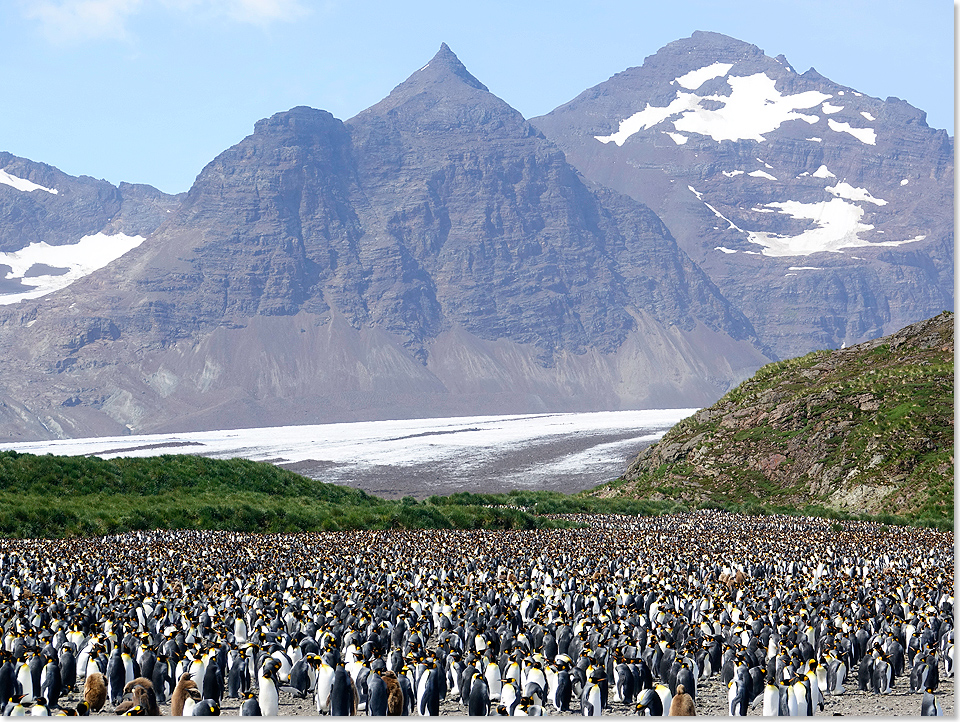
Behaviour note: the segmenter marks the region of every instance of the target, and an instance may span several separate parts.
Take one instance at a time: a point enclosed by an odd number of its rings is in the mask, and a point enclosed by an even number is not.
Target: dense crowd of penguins
[[[953,534],[928,530],[777,516],[755,517],[702,511],[661,517],[583,516],[581,528],[533,531],[384,531],[272,535],[190,531],[144,532],[87,540],[0,540],[0,697],[5,715],[114,713],[212,715],[233,698],[242,715],[278,715],[281,691],[303,698],[321,715],[437,715],[442,711],[473,715],[617,714],[692,715],[698,710],[697,687],[717,678],[728,689],[726,713],[812,716],[833,696],[855,689],[882,696],[895,687],[917,693],[914,714],[943,714],[939,680],[953,675]]]

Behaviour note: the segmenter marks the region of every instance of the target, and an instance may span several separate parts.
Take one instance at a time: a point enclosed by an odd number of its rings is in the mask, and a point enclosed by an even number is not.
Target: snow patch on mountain
[[[731,96],[710,96],[709,99],[723,103],[722,107],[711,111],[700,107],[696,111],[683,114],[674,124],[676,130],[698,133],[712,137],[715,141],[752,139],[761,143],[764,139],[763,134],[771,132],[787,121],[799,119],[811,123],[818,122],[819,117],[801,114],[795,111],[818,105],[826,96],[818,91],[808,91],[800,94],[784,96],[776,90],[774,80],[762,73],[744,77],[731,77],[726,79],[732,90]]]
[[[803,114],[796,111],[818,106],[833,96],[817,91],[808,91],[792,95],[783,95],[775,88],[775,80],[763,73],[726,78],[732,92],[728,95],[712,95],[704,96],[678,91],[676,97],[666,106],[660,107],[647,104],[645,108],[620,122],[617,132],[604,136],[593,136],[599,141],[605,143],[615,142],[620,147],[630,137],[641,130],[648,129],[675,116],[679,116],[673,122],[675,130],[709,136],[716,141],[729,140],[746,140],[765,141],[764,134],[771,132],[790,120],[802,120],[810,124],[819,122],[820,116]],[[691,84],[700,79],[696,72],[718,72],[723,64],[716,63],[711,66],[689,73],[677,79]],[[720,105],[714,109],[704,107],[705,100]],[[700,84],[710,78],[704,77]]]
[[[697,90],[708,80],[726,75],[733,65],[724,63],[716,62],[709,66],[691,71],[680,77],[675,80],[676,83],[690,90]]]
[[[834,186],[825,187],[825,190],[841,198],[857,201],[863,201],[872,203],[881,206],[886,205],[888,201],[873,197],[867,189],[855,187],[845,182],[841,182]]]
[[[33,243],[19,251],[0,253],[0,267],[11,268],[0,281],[0,305],[9,305],[27,299],[38,298],[63,288],[102,267],[141,244],[144,236],[129,236],[122,233],[107,235],[102,232],[84,237],[74,244],[51,246],[45,242]]]
[[[830,129],[836,132],[845,132],[851,135],[865,144],[876,145],[876,131],[871,128],[856,128],[845,122],[839,122],[832,119],[828,119],[828,125]]]
[[[7,185],[23,192],[30,192],[40,190],[56,195],[58,194],[58,190],[45,187],[22,178],[13,175],[3,170],[0,170],[0,184]]]
[[[820,165],[818,169],[812,174],[812,177],[819,178],[836,178],[835,174],[829,171],[826,165]]]
[[[864,212],[861,207],[838,196],[825,202],[813,203],[804,203],[796,201],[777,202],[766,204],[766,208],[771,208],[796,219],[813,221],[814,225],[795,236],[784,236],[767,232],[748,231],[750,242],[763,246],[763,255],[773,257],[805,256],[823,252],[841,252],[845,248],[872,246],[897,246],[922,240],[924,236],[901,241],[871,242],[860,238],[860,233],[872,230],[874,226],[861,222]]]
[[[748,173],[749,176],[768,179],[771,180],[778,180],[774,176],[761,170],[756,170]]]

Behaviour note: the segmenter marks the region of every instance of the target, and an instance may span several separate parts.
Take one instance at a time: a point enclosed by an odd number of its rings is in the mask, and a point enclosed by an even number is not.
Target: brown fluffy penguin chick
[[[695,706],[691,696],[685,693],[684,686],[681,684],[676,687],[676,695],[673,697],[669,711],[669,716],[696,716]]]
[[[125,688],[125,693],[128,687],[132,687],[132,699],[135,705],[142,707],[147,711],[143,713],[149,716],[159,716],[161,714],[152,683],[144,678],[138,678],[129,683]],[[142,685],[140,681],[148,683]]]
[[[182,674],[173,692],[171,699],[171,716],[183,716],[183,711],[185,702],[191,691],[198,690],[197,685],[191,678],[190,673],[187,672]]]
[[[144,677],[137,677],[125,685],[123,690],[124,694],[131,693],[136,686],[140,686],[148,690],[154,689],[152,681]]]
[[[107,688],[106,681],[102,673],[95,672],[87,676],[84,685],[84,700],[90,712],[99,712],[103,707],[107,698]]]
[[[389,670],[384,672],[381,676],[385,683],[387,688],[387,716],[401,716],[403,713],[404,697],[395,672]]]
[[[121,701],[114,709],[114,713],[119,716],[120,715],[124,715],[138,705],[131,699],[127,699]]]

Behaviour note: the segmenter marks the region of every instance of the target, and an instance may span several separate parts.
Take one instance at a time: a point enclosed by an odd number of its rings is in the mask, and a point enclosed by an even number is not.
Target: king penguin
[[[259,690],[258,701],[262,716],[272,717],[278,715],[279,707],[279,692],[275,667],[268,662],[264,664],[260,673],[259,680]]]

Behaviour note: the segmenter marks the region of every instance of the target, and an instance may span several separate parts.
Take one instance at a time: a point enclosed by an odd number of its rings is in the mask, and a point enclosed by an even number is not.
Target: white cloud
[[[300,18],[307,14],[307,10],[299,0],[211,0],[211,5],[218,6],[221,12],[236,21],[259,25],[276,21],[289,22]]]
[[[51,40],[57,43],[97,39],[128,40],[127,19],[142,8],[143,0],[40,0],[22,4],[24,17],[39,21],[43,33]]]
[[[301,0],[23,0],[21,6],[24,17],[37,21],[45,35],[52,41],[57,43],[93,40],[114,40],[127,41],[131,39],[130,21],[148,9],[161,8],[171,15],[186,17],[226,18],[237,22],[263,26],[275,22],[291,22],[304,17],[309,11]]]

